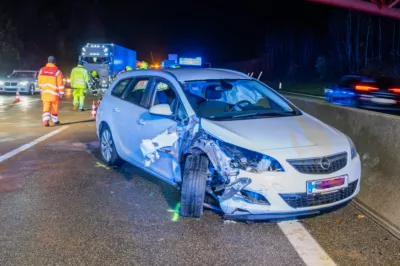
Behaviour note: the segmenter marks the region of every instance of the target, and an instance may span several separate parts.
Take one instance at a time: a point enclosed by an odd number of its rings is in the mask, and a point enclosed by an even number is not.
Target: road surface
[[[73,112],[69,91],[60,106],[60,116],[61,126],[46,128],[41,124],[41,103],[38,96],[22,96],[22,102],[12,104],[14,96],[0,96],[0,265],[229,265],[400,265],[400,241],[387,232],[351,204],[336,211],[298,221],[268,222],[251,224],[225,221],[216,213],[206,210],[202,219],[189,219],[178,216],[180,192],[128,164],[116,169],[106,168],[101,162],[94,120],[90,118],[91,99],[87,99],[87,112]]]

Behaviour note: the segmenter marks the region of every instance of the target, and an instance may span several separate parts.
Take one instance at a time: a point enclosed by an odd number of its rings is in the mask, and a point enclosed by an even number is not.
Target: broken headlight
[[[231,168],[238,168],[245,171],[250,172],[261,172],[265,171],[284,172],[284,170],[280,163],[274,158],[264,154],[249,150],[215,139],[215,142],[227,156],[231,159],[230,164]]]

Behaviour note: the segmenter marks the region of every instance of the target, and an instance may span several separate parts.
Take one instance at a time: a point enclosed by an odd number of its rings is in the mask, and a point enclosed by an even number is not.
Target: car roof
[[[174,76],[178,81],[182,82],[198,80],[223,79],[253,79],[253,78],[243,73],[236,71],[227,69],[205,68],[192,68],[190,69],[162,69],[161,71],[168,73]]]
[[[38,72],[38,70],[13,70],[13,72]]]

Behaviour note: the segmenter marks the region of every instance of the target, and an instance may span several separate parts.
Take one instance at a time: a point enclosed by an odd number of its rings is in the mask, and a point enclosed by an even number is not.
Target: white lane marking
[[[5,154],[0,156],[0,163],[14,156],[19,153],[28,149],[45,140],[61,132],[69,127],[70,126],[62,126],[62,127],[34,140],[33,141],[23,145],[18,148],[11,151]]]
[[[295,221],[283,221],[278,223],[280,228],[286,236],[296,251],[307,266],[335,266],[335,263],[316,241],[304,227],[299,221],[293,220]]]

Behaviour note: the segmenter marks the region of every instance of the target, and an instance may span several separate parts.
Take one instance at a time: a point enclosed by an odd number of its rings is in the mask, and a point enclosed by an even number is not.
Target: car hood
[[[349,146],[348,141],[344,134],[333,128],[323,123],[310,115],[304,113],[299,116],[272,118],[266,118],[242,120],[230,121],[213,121],[201,118],[201,128],[213,136],[221,140],[238,146],[256,151],[261,151],[294,148],[316,146],[332,147],[339,146]]]

